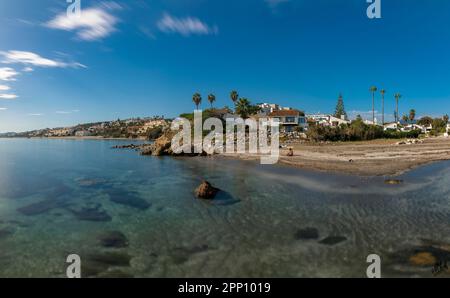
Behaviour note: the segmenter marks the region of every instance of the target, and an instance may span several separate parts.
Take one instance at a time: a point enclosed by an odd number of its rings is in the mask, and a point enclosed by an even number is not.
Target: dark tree
[[[341,116],[344,116],[347,121],[347,114],[345,110],[344,102],[342,94],[340,94],[338,99],[335,111],[335,115],[334,116],[338,118],[341,118]]]

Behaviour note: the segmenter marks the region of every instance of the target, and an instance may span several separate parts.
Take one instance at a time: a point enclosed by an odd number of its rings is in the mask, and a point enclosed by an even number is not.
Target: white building
[[[323,126],[327,126],[336,127],[342,124],[350,124],[350,121],[345,119],[345,117],[343,114],[341,118],[338,118],[332,115],[324,114],[310,114],[305,117],[311,121],[316,122],[316,124]]]
[[[259,113],[259,114],[266,115],[270,115],[268,114],[275,112],[273,111],[277,111],[281,109],[279,105],[275,104],[263,103],[256,105],[261,109]]]

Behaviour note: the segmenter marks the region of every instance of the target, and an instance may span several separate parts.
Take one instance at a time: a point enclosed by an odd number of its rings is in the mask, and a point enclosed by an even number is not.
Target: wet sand
[[[362,142],[334,143],[312,144],[313,143],[293,144],[287,145],[294,150],[294,157],[287,157],[288,149],[280,149],[280,155],[279,164],[308,169],[321,171],[364,176],[395,176],[422,165],[437,161],[450,160],[450,138],[441,137],[425,139],[422,144],[418,144],[396,145],[400,140],[378,140]],[[259,159],[259,155],[241,154],[237,158],[248,160]],[[237,155],[229,155],[225,154],[224,156],[232,157]]]

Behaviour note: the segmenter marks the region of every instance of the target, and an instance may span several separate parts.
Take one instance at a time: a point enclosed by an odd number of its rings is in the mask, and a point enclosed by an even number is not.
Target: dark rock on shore
[[[124,234],[122,232],[118,231],[111,231],[105,233],[99,237],[100,244],[104,247],[113,248],[123,248],[128,246],[129,244],[128,240]]]
[[[138,149],[142,146],[141,145],[131,144],[127,145],[118,145],[111,147],[114,149]]]
[[[295,238],[298,240],[309,240],[318,239],[319,237],[319,233],[317,229],[316,228],[306,227],[308,228],[298,230],[295,235]]]
[[[220,191],[219,189],[212,186],[209,182],[205,181],[203,181],[201,185],[195,190],[196,196],[201,199],[211,200],[215,198],[216,194]]]
[[[320,241],[318,242],[321,244],[332,246],[338,244],[347,240],[347,238],[342,236],[329,236]]]

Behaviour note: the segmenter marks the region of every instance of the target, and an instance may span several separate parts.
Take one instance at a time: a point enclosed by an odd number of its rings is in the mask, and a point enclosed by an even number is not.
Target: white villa
[[[259,113],[259,114],[268,116],[269,114],[282,109],[278,104],[261,103],[263,104],[261,104],[256,105],[261,109]]]
[[[308,114],[310,115],[306,115],[307,119],[314,122],[319,125],[326,126],[336,127],[342,124],[350,124],[350,121],[346,119],[344,115],[340,118],[338,118],[332,115],[324,114]]]

